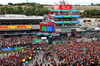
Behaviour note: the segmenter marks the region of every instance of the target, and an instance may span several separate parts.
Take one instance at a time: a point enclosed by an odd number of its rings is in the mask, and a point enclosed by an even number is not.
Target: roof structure
[[[82,10],[88,10],[95,9],[100,10],[100,6],[85,6],[79,5],[81,6],[72,6],[73,11],[74,9],[77,10],[75,9]],[[53,6],[44,6],[44,8],[51,9],[53,9]]]
[[[45,18],[42,16],[30,16],[20,15],[16,14],[18,15],[14,14],[8,14],[6,15],[0,15],[0,20],[36,20],[40,19],[43,20]]]

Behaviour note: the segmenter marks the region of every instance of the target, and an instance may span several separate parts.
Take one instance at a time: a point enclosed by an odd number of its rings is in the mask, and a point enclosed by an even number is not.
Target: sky
[[[99,3],[100,4],[100,0],[65,0],[68,3],[74,5],[74,4],[81,4],[81,5],[90,5],[91,3]],[[41,3],[41,4],[54,4],[54,1],[55,3],[58,3],[60,0],[28,0],[28,2],[36,2],[36,3]],[[23,3],[23,2],[26,2],[27,0],[0,0],[0,4],[6,4],[10,2],[10,3]],[[61,0],[62,1],[62,0]]]

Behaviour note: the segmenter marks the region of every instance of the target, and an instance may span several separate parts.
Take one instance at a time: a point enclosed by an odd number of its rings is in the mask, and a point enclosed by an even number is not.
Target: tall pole
[[[28,0],[25,1],[28,3]]]
[[[65,1],[63,0],[63,4],[65,5]]]
[[[28,0],[26,0],[27,5],[28,7]]]
[[[64,2],[64,0],[63,0],[63,4]]]
[[[60,0],[60,4],[61,4],[61,0]]]

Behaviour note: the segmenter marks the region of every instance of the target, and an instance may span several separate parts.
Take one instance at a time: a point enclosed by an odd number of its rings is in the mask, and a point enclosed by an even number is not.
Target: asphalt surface
[[[49,64],[51,65],[52,62],[50,62],[46,60],[45,59],[43,64],[42,59],[43,56],[42,51],[39,55],[39,57],[37,54],[36,57],[38,56],[38,59],[33,59],[33,62],[29,62],[28,66],[29,64],[29,66],[33,66],[36,62],[37,61],[39,65],[40,65],[42,62],[43,66],[47,65],[46,66]],[[57,64],[58,62],[59,64],[59,62],[56,55],[55,57],[54,57],[54,58]],[[41,59],[41,61],[40,63],[39,59]],[[60,63],[63,62],[62,60]],[[49,59],[51,58],[50,56]]]

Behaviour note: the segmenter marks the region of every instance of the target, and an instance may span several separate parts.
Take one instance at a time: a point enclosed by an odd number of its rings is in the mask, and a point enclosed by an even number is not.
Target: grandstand
[[[31,34],[35,34],[38,30],[39,32],[40,26],[39,27],[40,22],[42,22],[44,18],[41,16],[29,16],[14,14],[8,14],[6,15],[0,15],[0,35],[4,35],[2,36],[7,35],[18,35]]]
[[[86,10],[86,9],[90,10],[95,9],[100,10],[100,6],[83,6],[85,5],[75,6],[73,4],[72,9],[74,10],[75,9],[82,10]],[[44,6],[44,8],[51,9],[53,9],[53,6]]]

